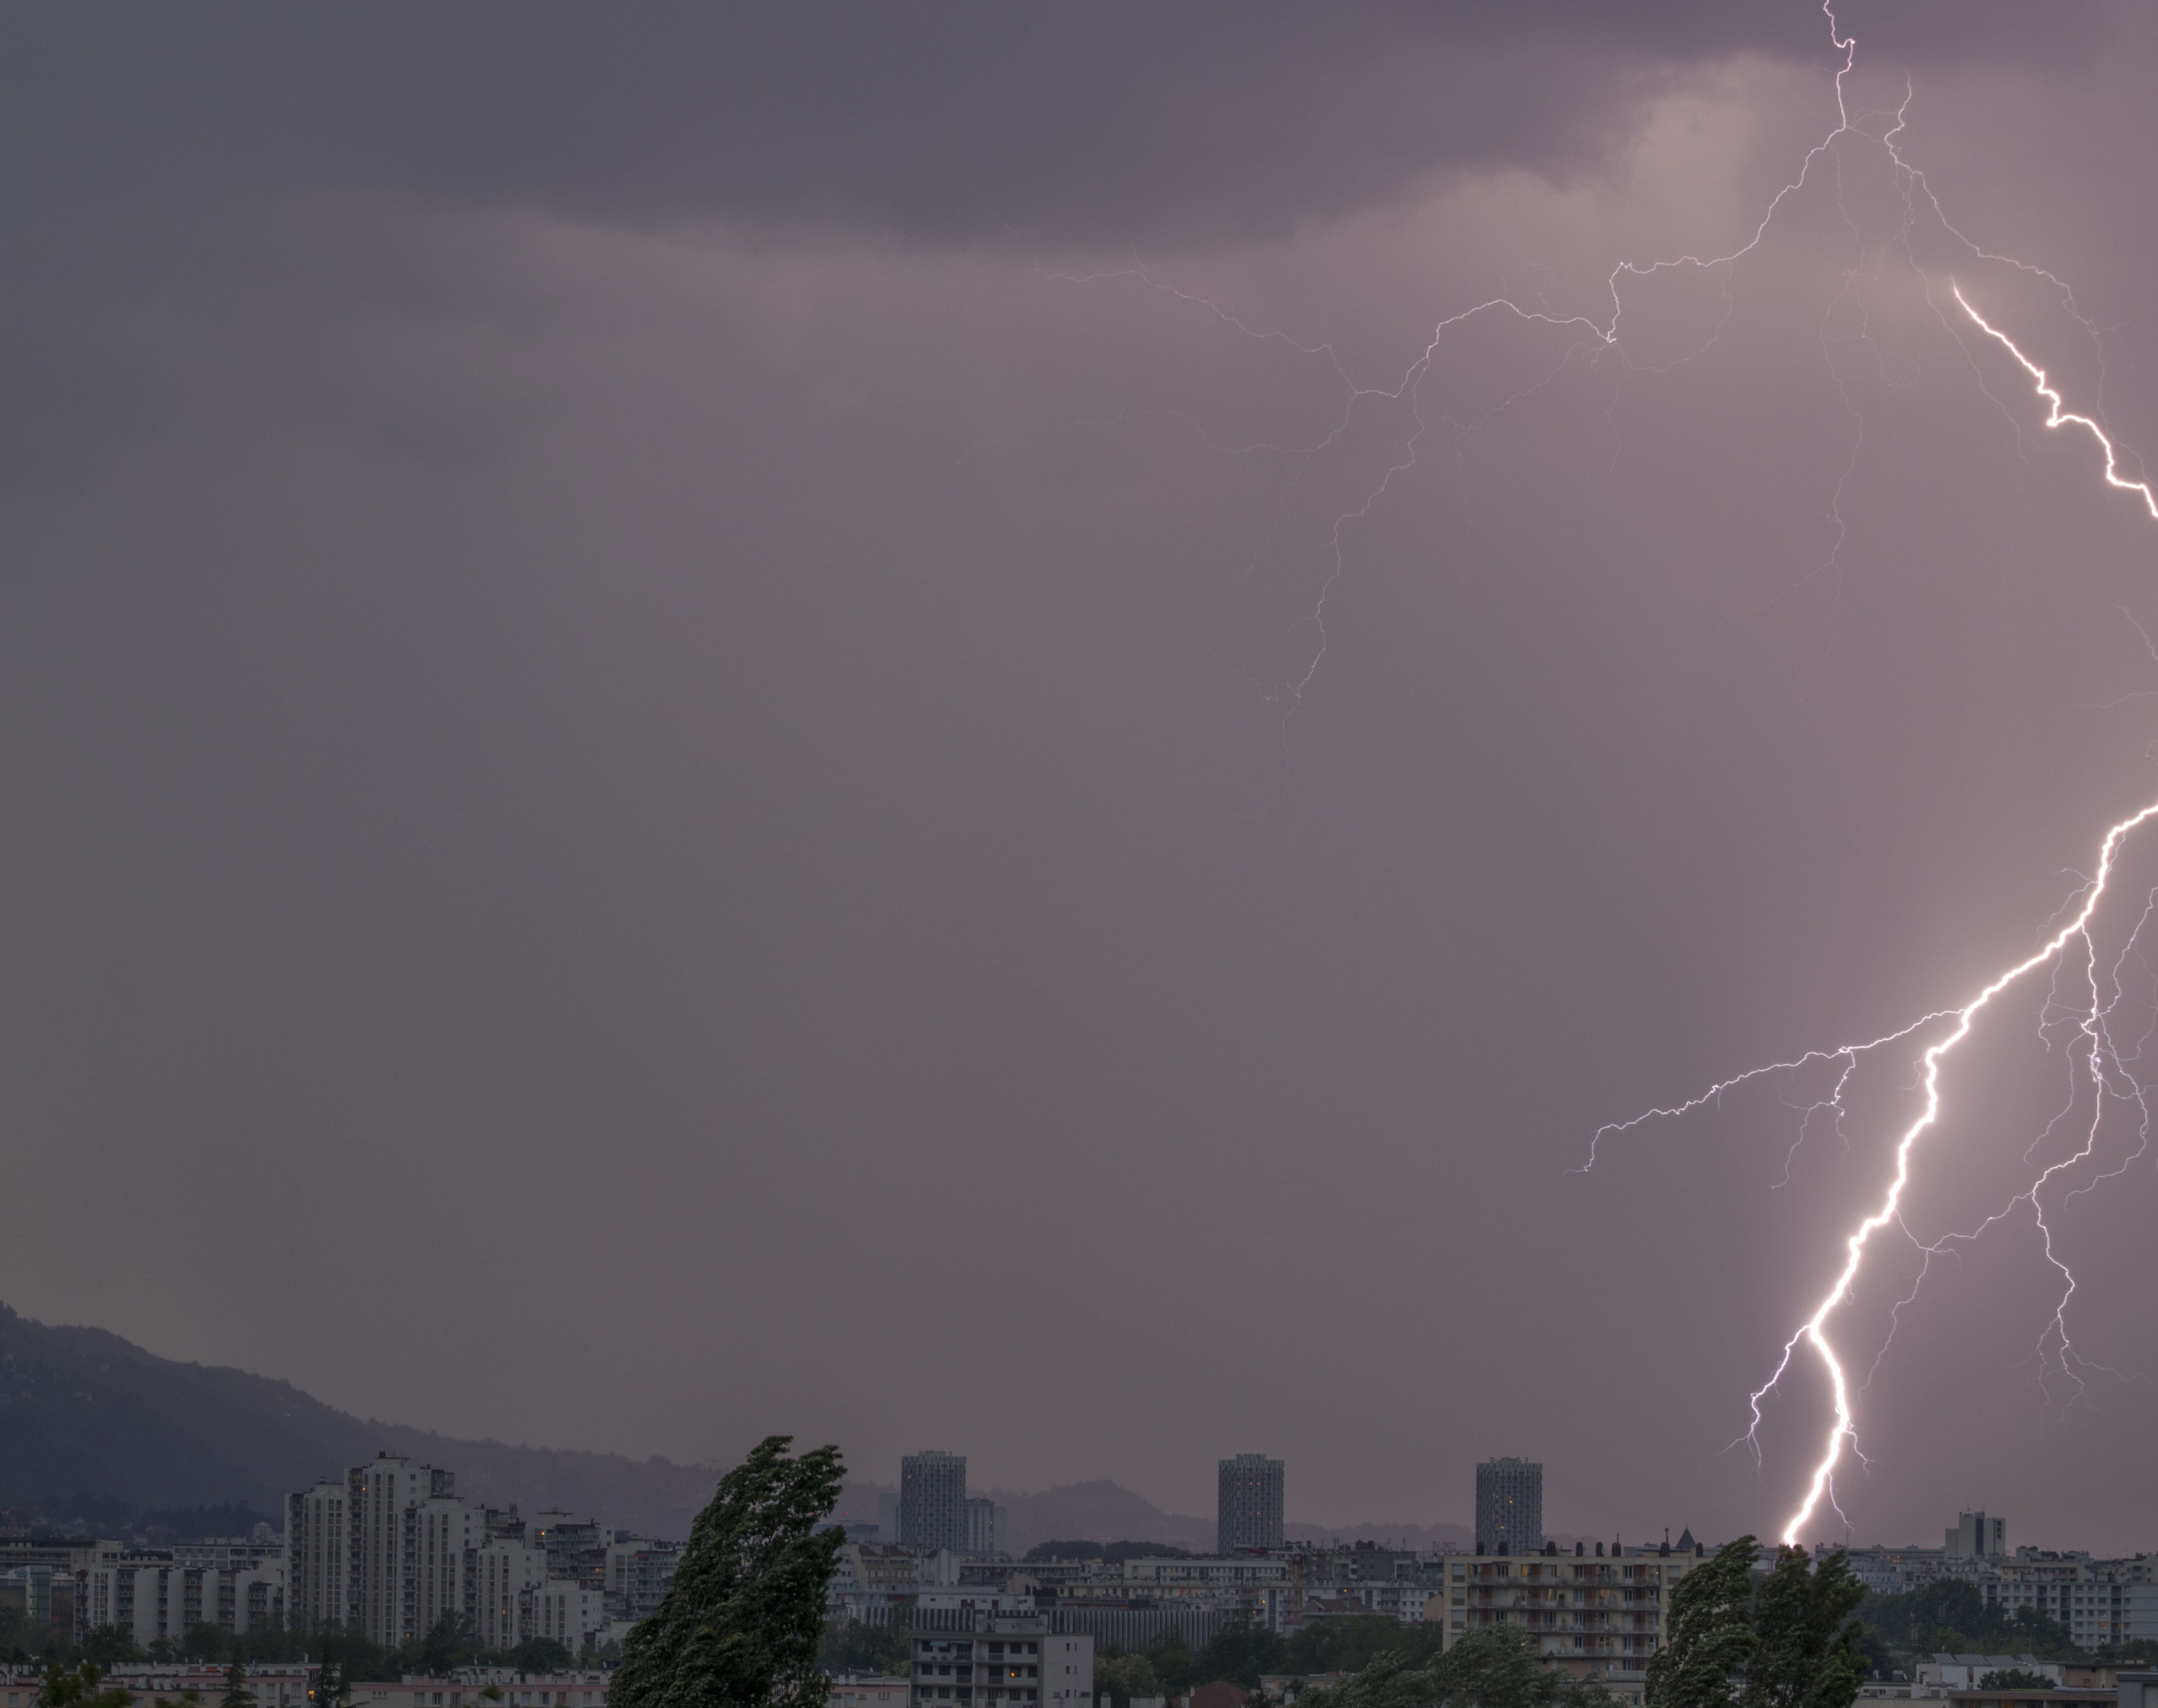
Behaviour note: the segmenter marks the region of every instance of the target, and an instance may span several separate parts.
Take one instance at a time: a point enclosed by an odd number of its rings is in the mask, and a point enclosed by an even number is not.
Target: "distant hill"
[[[342,1413],[285,1382],[235,1370],[161,1359],[103,1329],[41,1325],[0,1304],[0,1507],[39,1508],[50,1516],[216,1507],[244,1502],[281,1524],[284,1495],[386,1451],[452,1469],[465,1498],[533,1512],[553,1506],[656,1536],[681,1538],[713,1492],[719,1468],[463,1439]],[[986,1491],[1009,1510],[1008,1551],[1017,1556],[1049,1540],[1140,1540],[1205,1552],[1216,1540],[1213,1519],[1169,1513],[1114,1482],[1097,1478],[1031,1494]],[[1467,1545],[1469,1530],[1457,1525],[1369,1524],[1335,1528],[1288,1524],[1290,1540],[1408,1539],[1414,1546]],[[838,1516],[875,1520],[880,1485],[864,1481],[843,1490]]]
[[[467,1441],[348,1415],[283,1382],[232,1369],[166,1360],[99,1329],[44,1326],[0,1304],[0,1506],[31,1506],[59,1515],[82,1501],[106,1511],[116,1504],[163,1509],[244,1501],[265,1512],[281,1515],[284,1495],[386,1451],[454,1469],[460,1494],[501,1507],[517,1502],[528,1512],[554,1506],[645,1533],[680,1538],[713,1492],[719,1472],[667,1461]]]

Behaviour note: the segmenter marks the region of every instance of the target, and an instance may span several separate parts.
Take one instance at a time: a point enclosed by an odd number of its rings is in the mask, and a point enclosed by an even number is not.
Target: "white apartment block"
[[[477,1642],[484,1649],[509,1649],[524,1638],[523,1628],[532,1592],[547,1581],[545,1550],[514,1539],[499,1538],[477,1550],[470,1566],[472,1597],[469,1607]]]
[[[1613,1671],[1639,1671],[1663,1645],[1672,1590],[1701,1557],[1691,1545],[1666,1551],[1645,1549],[1600,1557],[1569,1554],[1451,1556],[1447,1560],[1444,1595],[1433,1597],[1423,1617],[1443,1626],[1443,1647],[1449,1648],[1471,1630],[1497,1624],[1517,1625],[1535,1638],[1540,1655],[1577,1677],[1603,1677]]]
[[[520,1625],[526,1637],[551,1639],[562,1644],[573,1656],[580,1653],[589,1641],[596,1640],[607,1623],[603,1592],[578,1582],[551,1577],[528,1591],[520,1610]]]
[[[384,1453],[369,1464],[352,1469],[348,1478],[353,1584],[351,1615],[369,1640],[390,1647],[425,1634],[431,1623],[421,1621],[419,1561],[419,1510],[437,1498],[454,1495],[454,1473]]]
[[[2158,1638],[2158,1556],[2143,1556],[2112,1561],[2093,1561],[2083,1555],[2052,1555],[2026,1548],[2016,1557],[1989,1561],[1990,1570],[1980,1585],[1986,1601],[2012,1614],[2028,1607],[2063,1625],[2078,1647],[2091,1650],[2127,1641]]]
[[[348,1485],[346,1482],[324,1480],[287,1499],[286,1559],[288,1579],[288,1616],[295,1628],[310,1632],[325,1625],[343,1628],[354,1614]]]
[[[503,1650],[534,1637],[550,1638],[577,1654],[607,1628],[606,1605],[613,1578],[655,1607],[679,1558],[679,1547],[643,1541],[617,1554],[603,1544],[599,1526],[563,1512],[547,1512],[531,1523],[457,1498],[452,1473],[385,1454],[335,1483],[326,1480],[287,1499],[287,1535],[300,1591],[292,1598],[292,1622],[305,1628],[356,1624],[370,1640],[390,1647],[424,1637],[446,1617],[468,1620],[480,1645]]]
[[[184,1566],[162,1552],[103,1555],[76,1574],[77,1621],[85,1630],[107,1624],[121,1627],[143,1649],[161,1639],[177,1643],[194,1625],[216,1625],[243,1635],[249,1630],[285,1621],[287,1614],[285,1569],[282,1561],[266,1559],[254,1566]]]

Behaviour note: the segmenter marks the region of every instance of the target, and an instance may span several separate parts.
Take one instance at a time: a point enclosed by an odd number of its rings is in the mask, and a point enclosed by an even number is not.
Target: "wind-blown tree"
[[[1753,1621],[1759,1649],[1748,1664],[1740,1708],[1851,1708],[1869,1669],[1860,1645],[1861,1628],[1851,1617],[1866,1594],[1840,1549],[1813,1563],[1799,1547],[1780,1549],[1774,1566],[1755,1595]]]
[[[1757,1540],[1749,1534],[1721,1549],[1714,1559],[1688,1571],[1672,1592],[1667,1622],[1667,1640],[1649,1662],[1645,1683],[1645,1708],[1736,1708],[1739,1675],[1748,1667],[1760,1645],[1753,1622],[1751,1568],[1759,1551]]]
[[[630,1632],[609,1693],[614,1708],[825,1708],[830,1680],[815,1668],[828,1586],[845,1535],[836,1527],[818,1527],[835,1505],[844,1471],[839,1449],[830,1445],[790,1458],[788,1436],[769,1437],[722,1479],[712,1500],[695,1520],[675,1576],[657,1611]]]

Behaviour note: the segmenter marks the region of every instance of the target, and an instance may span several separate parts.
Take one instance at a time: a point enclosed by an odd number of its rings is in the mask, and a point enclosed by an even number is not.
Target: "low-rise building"
[[[606,1708],[610,1674],[597,1669],[553,1674],[529,1674],[508,1669],[471,1668],[457,1669],[447,1677],[408,1675],[395,1682],[355,1683],[351,1688],[352,1708]]]
[[[832,1680],[829,1708],[908,1708],[911,1681],[906,1677],[842,1674]]]
[[[214,1703],[226,1690],[226,1669],[222,1666],[196,1664],[121,1664],[108,1669],[103,1675],[102,1688],[128,1690],[137,1708],[152,1708],[160,1698],[170,1703],[183,1702],[191,1695],[204,1704]],[[309,1682],[316,1668],[295,1663],[254,1664],[248,1667],[248,1686],[256,1695],[259,1708],[307,1708]],[[34,1671],[0,1669],[0,1708],[33,1708],[41,1681]]]

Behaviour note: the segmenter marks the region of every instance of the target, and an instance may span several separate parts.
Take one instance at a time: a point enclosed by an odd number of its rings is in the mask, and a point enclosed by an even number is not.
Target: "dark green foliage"
[[[1309,1622],[1286,1640],[1264,1628],[1245,1624],[1227,1627],[1191,1659],[1187,1676],[1192,1685],[1220,1680],[1255,1690],[1262,1674],[1308,1676],[1323,1673],[1360,1671],[1381,1656],[1391,1657],[1409,1669],[1423,1667],[1441,1652],[1443,1632],[1437,1624],[1402,1625],[1381,1616],[1359,1616]]]
[[[1801,1549],[1780,1549],[1774,1566],[1754,1596],[1753,1625],[1759,1647],[1748,1666],[1741,1708],[1851,1708],[1868,1669],[1851,1616],[1866,1595],[1840,1549],[1813,1563]],[[1679,1587],[1682,1595],[1691,1577]]]
[[[56,1663],[47,1665],[34,1708],[132,1708],[132,1693],[122,1688],[100,1689],[101,1673],[97,1666],[86,1662],[75,1669],[65,1669]]]
[[[1172,1631],[1159,1636],[1144,1652],[1127,1653],[1111,1644],[1097,1651],[1095,1670],[1097,1695],[1107,1694],[1119,1704],[1135,1697],[1181,1695],[1188,1691],[1196,1680],[1197,1662],[1181,1634]]]
[[[136,1643],[131,1633],[118,1625],[107,1625],[94,1628],[85,1634],[80,1647],[83,1661],[104,1669],[120,1664],[142,1661],[147,1659],[143,1650]]]
[[[1649,1661],[1645,1689],[1645,1708],[1735,1708],[1737,1677],[1753,1659],[1759,1642],[1753,1624],[1751,1568],[1759,1550],[1755,1538],[1748,1535],[1723,1547],[1712,1560],[1688,1571],[1671,1595],[1665,1643]]]
[[[854,1620],[835,1620],[824,1626],[816,1664],[829,1674],[861,1674],[896,1675],[906,1673],[911,1659],[908,1627],[901,1620],[880,1627]]]
[[[2033,1608],[2021,1608],[2012,1616],[1997,1605],[1989,1605],[1975,1586],[1963,1580],[1944,1579],[1903,1594],[1868,1594],[1857,1610],[1867,1632],[1906,1655],[1922,1655],[1939,1650],[2027,1654],[2044,1661],[2068,1661],[2083,1658],[2064,1627]]]
[[[198,1623],[188,1628],[183,1634],[180,1646],[181,1659],[186,1662],[212,1664],[227,1664],[235,1644],[232,1633],[214,1624]]]
[[[831,1685],[816,1666],[827,1588],[844,1535],[837,1527],[818,1528],[836,1503],[843,1471],[839,1450],[830,1446],[788,1458],[789,1437],[769,1437],[722,1479],[712,1500],[695,1520],[675,1576],[658,1611],[631,1632],[609,1695],[614,1708],[822,1708]]]
[[[517,1669],[528,1673],[550,1673],[568,1669],[576,1660],[565,1645],[555,1639],[536,1638],[524,1641],[510,1651],[511,1663]]]
[[[1194,1663],[1193,1677],[1196,1683],[1228,1681],[1248,1690],[1257,1690],[1262,1674],[1283,1672],[1283,1639],[1267,1628],[1245,1623],[1229,1625],[1200,1649]]]
[[[243,1643],[234,1642],[226,1670],[225,1689],[219,1700],[219,1708],[255,1708],[257,1695],[248,1687],[245,1650]]]
[[[1194,1684],[1195,1654],[1180,1633],[1172,1630],[1159,1637],[1144,1653],[1159,1687],[1154,1694],[1177,1697],[1189,1692]]]
[[[1147,1654],[1114,1652],[1097,1654],[1094,1669],[1095,1690],[1097,1696],[1107,1695],[1120,1708],[1133,1697],[1153,1697],[1163,1695]]]
[[[1484,1626],[1464,1636],[1449,1650],[1417,1667],[1401,1652],[1382,1654],[1339,1687],[1309,1689],[1297,1698],[1298,1708],[1609,1708],[1614,1700],[1601,1684],[1575,1680],[1538,1660],[1535,1638],[1518,1626]]]
[[[1359,1671],[1382,1655],[1394,1657],[1410,1668],[1420,1667],[1438,1654],[1443,1645],[1443,1628],[1435,1624],[1403,1625],[1382,1616],[1356,1616],[1307,1623],[1283,1644],[1280,1666],[1269,1669],[1304,1676],[1321,1673]]]
[[[1982,1690],[2050,1690],[2055,1687],[2051,1679],[2021,1668],[2011,1668],[1986,1672],[1979,1679],[1977,1688]]]

